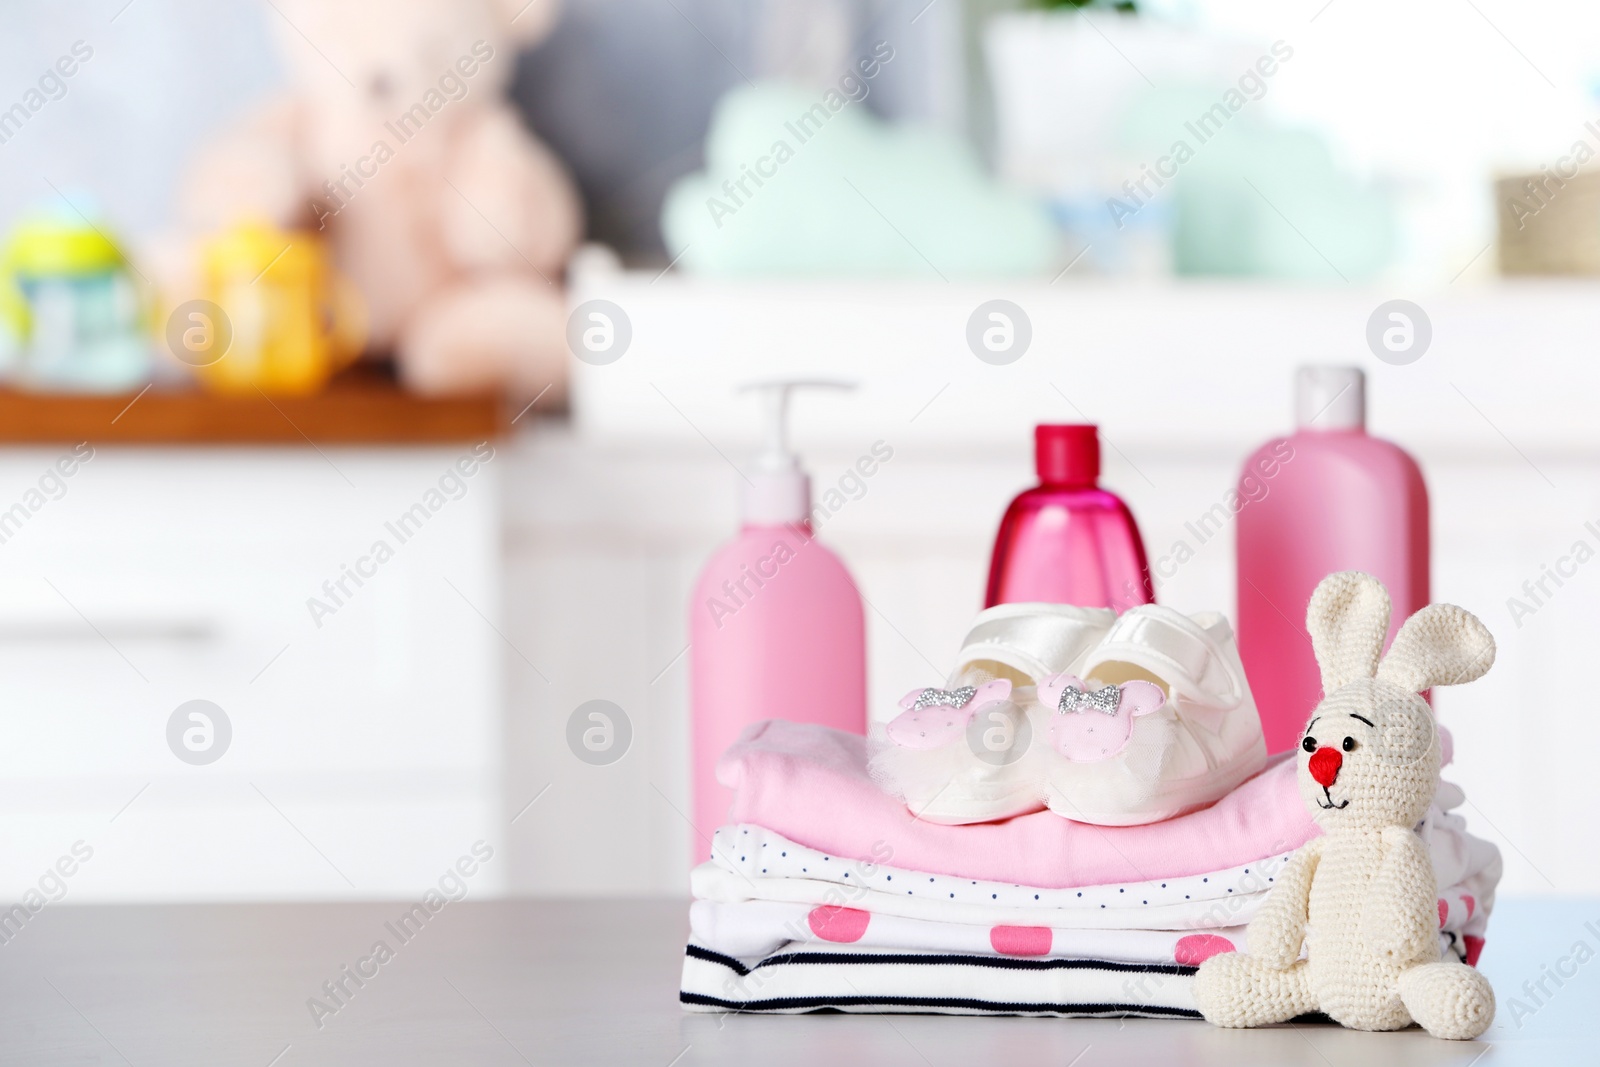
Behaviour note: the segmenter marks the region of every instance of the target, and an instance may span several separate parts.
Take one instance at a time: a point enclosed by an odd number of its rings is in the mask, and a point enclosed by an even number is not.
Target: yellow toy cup
[[[317,235],[301,231],[285,231],[264,222],[245,222],[208,241],[201,249],[201,278],[205,299],[181,304],[169,319],[167,343],[176,356],[192,367],[206,387],[225,393],[301,395],[320,390],[335,372],[352,362],[365,347],[365,309],[353,285],[333,268],[325,245]]]

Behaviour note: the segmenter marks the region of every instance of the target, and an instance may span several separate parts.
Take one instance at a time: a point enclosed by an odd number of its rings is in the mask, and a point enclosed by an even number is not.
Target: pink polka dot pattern
[[[1021,956],[1042,956],[1050,951],[1053,938],[1051,928],[1045,927],[996,925],[990,929],[990,942],[995,951],[1004,955]]]
[[[1485,943],[1482,937],[1471,935],[1462,935],[1466,950],[1466,963],[1470,966],[1476,966]]]
[[[1177,941],[1174,950],[1174,958],[1179,965],[1198,966],[1206,960],[1214,956],[1236,951],[1236,946],[1228,939],[1219,935],[1197,934],[1185,936]]]
[[[1440,897],[1437,902],[1439,925],[1441,929],[1444,927],[1449,911],[1448,906],[1445,900]]]
[[[1475,910],[1475,897],[1469,894],[1462,894],[1460,898],[1465,905],[1467,919],[1471,919]]]
[[[836,906],[818,906],[809,913],[808,921],[811,931],[819,938],[830,942],[851,943],[859,940],[866,932],[871,916],[869,912],[863,910]]]

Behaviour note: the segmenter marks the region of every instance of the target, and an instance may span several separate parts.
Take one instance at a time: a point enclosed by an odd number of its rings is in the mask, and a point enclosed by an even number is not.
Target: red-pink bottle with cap
[[[985,606],[1015,602],[1051,602],[1121,610],[1155,601],[1144,546],[1132,513],[1119,496],[1099,487],[1100,453],[1096,426],[1086,424],[1042,425],[1035,427],[1035,457],[1040,486],[1024,491],[1011,502],[1002,520],[994,549]]]

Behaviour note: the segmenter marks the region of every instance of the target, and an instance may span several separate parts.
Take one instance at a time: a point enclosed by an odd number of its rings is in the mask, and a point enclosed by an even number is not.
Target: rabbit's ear
[[[1467,683],[1481,677],[1493,664],[1496,648],[1492,635],[1480,620],[1462,608],[1448,604],[1432,604],[1416,612],[1402,625],[1378,670],[1377,677],[1413,692],[1420,692],[1433,686]]]
[[[1324,695],[1330,695],[1348,682],[1374,677],[1387,632],[1390,614],[1390,599],[1380,581],[1362,572],[1346,571],[1328,575],[1320,582],[1311,596],[1307,611],[1307,626],[1321,673]]]

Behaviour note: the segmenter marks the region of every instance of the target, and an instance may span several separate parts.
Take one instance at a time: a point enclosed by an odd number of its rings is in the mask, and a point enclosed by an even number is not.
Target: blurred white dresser
[[[65,448],[7,448],[0,455],[0,899],[9,903],[44,882],[43,896],[83,900],[418,896],[480,838],[498,850],[504,839],[500,762],[500,457],[461,478],[456,464],[472,445],[389,448],[99,448],[67,478],[58,477]],[[222,757],[200,766],[179,759],[168,743],[168,718],[188,700],[210,700],[225,714],[232,734]],[[472,881],[473,892],[499,892],[506,878],[504,861],[486,863]],[[46,874],[81,841],[93,855],[63,879]],[[311,597],[334,609],[312,613]]]

